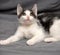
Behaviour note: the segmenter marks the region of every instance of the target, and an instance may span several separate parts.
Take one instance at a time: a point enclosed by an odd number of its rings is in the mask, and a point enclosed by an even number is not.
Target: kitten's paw
[[[0,45],[7,45],[9,42],[5,40],[0,40]]]
[[[57,41],[55,38],[45,38],[44,41],[45,42],[49,43]]]
[[[33,41],[29,40],[25,43],[30,46],[31,46],[35,44]]]

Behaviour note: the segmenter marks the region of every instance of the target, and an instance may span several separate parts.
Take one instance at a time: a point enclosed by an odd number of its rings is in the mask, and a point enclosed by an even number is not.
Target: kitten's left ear
[[[17,15],[20,15],[23,10],[23,9],[19,3],[17,6]]]
[[[37,16],[37,4],[34,4],[33,8],[32,9],[33,13]]]

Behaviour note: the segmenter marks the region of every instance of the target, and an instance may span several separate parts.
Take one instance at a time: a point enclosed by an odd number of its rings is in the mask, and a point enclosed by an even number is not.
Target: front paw
[[[30,40],[29,40],[25,43],[30,46],[31,46],[35,44],[34,41]]]
[[[0,40],[0,45],[5,45],[9,44],[9,42],[5,40]]]

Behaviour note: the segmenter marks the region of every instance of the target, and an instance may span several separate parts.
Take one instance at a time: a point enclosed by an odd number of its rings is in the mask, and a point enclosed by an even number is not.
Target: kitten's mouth
[[[35,22],[35,20],[21,20],[19,21],[21,25],[28,26],[29,26]]]
[[[26,20],[26,21],[23,22],[26,23],[28,24],[32,22],[30,20]]]
[[[26,20],[23,22],[27,23],[28,22],[32,22],[30,20]]]
[[[25,20],[23,23],[23,25],[31,25],[32,24],[31,20]]]

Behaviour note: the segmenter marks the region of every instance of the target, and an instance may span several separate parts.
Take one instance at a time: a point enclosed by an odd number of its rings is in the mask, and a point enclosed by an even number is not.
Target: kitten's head
[[[17,6],[17,13],[18,19],[21,24],[25,24],[26,25],[27,24],[28,25],[34,22],[35,22],[35,21],[37,17],[37,4],[34,4],[33,8],[30,10],[28,9],[24,10],[19,3]]]

